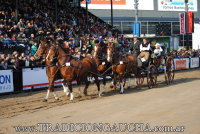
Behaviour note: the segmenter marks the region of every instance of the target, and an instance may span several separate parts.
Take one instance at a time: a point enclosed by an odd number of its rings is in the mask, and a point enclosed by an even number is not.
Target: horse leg
[[[46,103],[48,100],[50,92],[52,92],[56,100],[58,100],[59,99],[55,93],[54,92],[54,78],[49,77],[49,87],[47,91],[47,94],[44,100]]]
[[[80,88],[81,82],[78,80],[77,79],[78,90],[80,97],[81,95],[81,86]]]
[[[104,75],[103,78],[103,86],[104,92],[102,93],[106,93],[106,75]]]
[[[120,87],[121,91],[120,89],[120,94],[123,94],[124,92],[124,88],[123,79],[124,79],[123,75],[120,75]]]
[[[114,88],[115,91],[117,88],[117,74],[114,74],[113,82]]]
[[[85,79],[85,83],[84,94],[85,96],[89,95],[87,93],[87,89],[88,89],[90,81],[89,83],[88,79]]]
[[[101,97],[100,88],[100,83],[98,79],[98,76],[96,75],[94,76],[96,85],[98,89],[98,96]],[[105,85],[104,84],[104,86],[105,86]]]
[[[71,82],[67,82],[70,92],[70,100],[71,102],[74,98],[74,96],[72,88],[72,83]]]
[[[70,93],[69,90],[69,89],[66,83],[66,81],[63,81],[62,85],[64,90],[64,94],[65,92],[68,97]]]
[[[130,76],[128,79],[128,85],[127,83],[129,89],[130,87]]]
[[[46,102],[48,101],[49,94],[50,92],[49,87],[47,90],[47,94],[43,101]]]
[[[134,81],[134,86],[135,84],[137,88],[138,85],[137,84],[137,78],[135,76]]]

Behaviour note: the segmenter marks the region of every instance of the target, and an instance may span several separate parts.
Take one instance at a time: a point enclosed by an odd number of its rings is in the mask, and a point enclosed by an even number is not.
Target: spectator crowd
[[[84,8],[77,6],[72,6],[68,0],[58,0],[57,13],[55,7],[55,0],[20,0],[18,6],[18,14],[15,9],[16,7],[14,0],[0,0],[0,69],[15,69],[19,67],[32,67],[41,65],[45,65],[45,61],[35,61],[33,56],[37,50],[39,43],[39,38],[42,34],[47,37],[52,35],[54,39],[61,38],[65,41],[61,42],[67,47],[70,47],[73,52],[91,53],[95,40],[104,41],[108,42],[110,37],[114,38],[114,41],[118,42],[126,47],[130,44],[130,41],[122,36],[120,39],[116,37],[118,32],[116,29],[112,28],[106,23],[95,16],[88,12]],[[175,58],[180,57],[199,57],[200,51],[193,51],[195,50],[187,51],[181,50],[172,52],[172,54]]]
[[[46,35],[44,36],[52,35],[56,38],[61,38],[71,42],[70,46],[80,46],[80,42],[84,36],[90,38],[90,45],[94,44],[92,40],[95,38],[102,36],[110,37],[112,36],[111,27],[106,23],[101,20],[97,17],[89,13],[83,8],[71,5],[69,1],[65,0],[58,0],[57,13],[55,7],[55,1],[51,0],[20,0],[18,5],[18,14],[16,17],[15,6],[15,1],[11,0],[0,0],[0,47],[1,57],[0,55],[1,68],[6,68],[14,65],[18,67],[29,66],[33,66],[38,64],[32,61],[34,55],[37,50],[39,43],[39,39],[40,35]],[[85,45],[80,48],[86,51]],[[87,18],[88,13],[88,20]]]

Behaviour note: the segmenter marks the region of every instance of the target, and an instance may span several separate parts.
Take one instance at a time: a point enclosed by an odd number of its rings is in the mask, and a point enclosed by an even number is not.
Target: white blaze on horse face
[[[47,55],[46,59],[47,61],[50,54],[51,50],[51,49],[50,49]]]
[[[109,49],[108,48],[107,55],[107,61],[110,62],[111,58],[110,53],[111,53]]]
[[[47,94],[45,98],[47,101],[49,96],[50,90],[47,90]]]

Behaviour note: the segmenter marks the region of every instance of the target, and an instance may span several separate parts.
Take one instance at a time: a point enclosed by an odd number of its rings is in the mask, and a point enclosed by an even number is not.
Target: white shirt
[[[141,43],[140,47],[140,51],[149,51],[150,49],[150,42],[147,47],[143,47]]]
[[[156,54],[161,55],[161,52],[164,50],[160,47],[159,49],[155,49],[154,52]]]

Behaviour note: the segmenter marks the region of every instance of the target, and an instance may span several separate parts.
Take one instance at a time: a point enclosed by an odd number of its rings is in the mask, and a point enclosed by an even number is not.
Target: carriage
[[[165,79],[165,83],[168,85],[172,83],[174,79],[175,73],[175,65],[173,57],[169,55],[164,55],[160,57],[155,57],[152,53],[151,55],[147,66],[142,68],[139,68],[139,77],[137,79],[137,85],[138,85],[140,89],[144,81],[145,76],[147,79],[147,84],[149,88],[152,88],[157,86],[157,78],[159,74],[159,73],[164,72]]]

